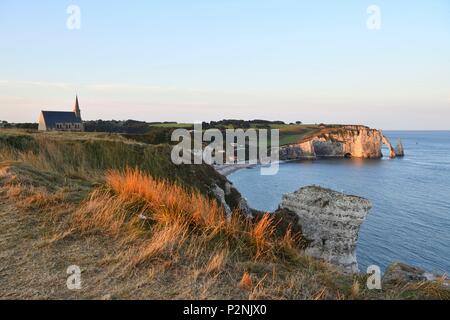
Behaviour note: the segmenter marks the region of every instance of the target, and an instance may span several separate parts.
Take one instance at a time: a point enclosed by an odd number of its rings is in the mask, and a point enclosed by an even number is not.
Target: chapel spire
[[[81,112],[79,106],[78,97],[76,94],[76,99],[74,108],[73,112],[75,113],[78,118],[81,118]]]

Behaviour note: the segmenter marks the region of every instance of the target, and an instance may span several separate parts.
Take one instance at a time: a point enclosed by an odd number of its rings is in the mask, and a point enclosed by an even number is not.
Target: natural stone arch
[[[396,152],[394,148],[387,137],[383,135],[382,136],[382,143],[388,147],[390,152],[390,158],[395,158],[396,156]]]

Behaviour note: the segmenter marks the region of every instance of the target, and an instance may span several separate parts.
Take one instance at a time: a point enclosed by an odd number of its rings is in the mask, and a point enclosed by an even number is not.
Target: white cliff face
[[[307,141],[305,142],[296,144],[282,147],[280,147],[280,159],[283,160],[307,159],[312,159],[316,158],[316,155],[312,141]]]
[[[371,129],[364,126],[343,126],[336,128],[326,128],[317,134],[306,139],[296,144],[280,147],[280,160],[287,160],[323,157],[329,157],[376,158],[382,158],[382,145],[386,144],[390,151],[390,157],[396,157],[395,151],[388,139],[383,134],[380,130]]]
[[[226,192],[221,188],[217,185],[215,184],[211,186],[211,191],[212,193],[223,207],[227,216],[227,217],[231,217],[232,211],[229,205],[227,204],[226,199]]]
[[[210,188],[211,193],[219,202],[223,207],[228,218],[232,218],[231,217],[233,210],[230,205],[226,198],[232,196],[233,199],[232,204],[233,208],[239,210],[243,216],[250,218],[252,217],[252,211],[248,204],[246,199],[242,197],[242,195],[235,189],[231,183],[226,182],[223,190],[220,186],[216,185],[218,184],[213,184]]]
[[[297,214],[302,231],[303,236],[311,242],[305,250],[306,254],[326,261],[333,264],[344,267],[344,269],[350,272],[359,272],[356,256],[356,248],[360,226],[364,222],[371,207],[370,201],[359,197],[347,195],[331,190],[315,186],[311,186],[302,188],[296,192],[284,195],[280,207],[282,209],[286,209]]]

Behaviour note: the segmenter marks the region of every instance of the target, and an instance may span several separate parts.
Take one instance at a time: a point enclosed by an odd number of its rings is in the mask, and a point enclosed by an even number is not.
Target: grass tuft
[[[255,244],[256,248],[256,258],[267,255],[272,251],[274,247],[273,236],[275,232],[274,217],[269,214],[265,214],[251,229],[251,234],[250,232],[251,237]],[[288,233],[284,236],[287,237]]]
[[[209,274],[219,272],[223,269],[227,262],[228,257],[229,253],[227,248],[218,252],[212,256],[207,265],[205,269],[205,272]]]
[[[239,287],[246,290],[251,290],[253,286],[253,283],[251,275],[247,272],[246,271],[243,275],[239,284]]]

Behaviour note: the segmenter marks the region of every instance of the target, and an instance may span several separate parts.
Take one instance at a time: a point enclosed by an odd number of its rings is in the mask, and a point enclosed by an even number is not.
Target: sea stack
[[[404,157],[405,153],[404,152],[404,148],[401,140],[399,137],[397,144],[396,150],[395,150],[397,158],[398,157]]]
[[[305,251],[306,254],[326,261],[332,264],[342,267],[349,272],[359,272],[356,256],[356,248],[360,226],[365,220],[368,213],[372,206],[369,200],[355,196],[348,195],[316,186],[307,186],[293,193],[284,195],[279,209],[286,209],[296,214],[299,218],[298,222],[301,227],[303,236],[310,242]]]

